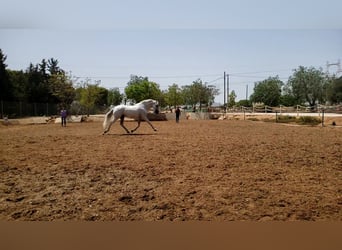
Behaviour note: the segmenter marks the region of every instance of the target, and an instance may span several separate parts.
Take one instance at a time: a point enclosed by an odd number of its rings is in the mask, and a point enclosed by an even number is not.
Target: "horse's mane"
[[[147,99],[143,100],[136,104],[139,104],[149,102],[155,102],[155,100],[151,99]]]

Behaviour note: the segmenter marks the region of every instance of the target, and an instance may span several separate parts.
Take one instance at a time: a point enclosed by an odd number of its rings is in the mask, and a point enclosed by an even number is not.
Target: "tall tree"
[[[108,89],[107,89],[103,87],[101,87],[97,85],[97,95],[96,99],[95,104],[99,106],[105,106],[107,105],[108,97],[108,93],[109,93]]]
[[[68,76],[64,74],[52,74],[49,78],[48,82],[51,95],[55,98],[54,102],[61,103],[59,104],[66,108],[70,106],[75,97],[75,89],[74,89],[72,81],[69,76]]]
[[[28,75],[24,72],[22,70],[18,71],[11,70],[7,70],[9,75],[10,81],[13,88],[12,90],[13,92],[13,99],[16,101],[27,102],[28,100]]]
[[[184,85],[186,86],[182,86],[181,89],[183,99],[184,103],[185,104],[189,105],[194,106],[197,104],[197,100],[196,99],[192,93],[191,89],[191,85]]]
[[[85,83],[84,87],[80,89],[80,103],[85,107],[86,107],[88,117],[90,113],[90,109],[94,107],[97,96],[97,90],[96,85],[88,84],[90,83]]]
[[[219,91],[214,86],[203,84],[202,80],[200,79],[195,80],[191,85],[183,86],[182,89],[183,97],[186,104],[189,105],[195,106],[195,105],[199,104],[201,110],[203,104],[208,106],[212,104],[214,100],[215,95],[218,95]]]
[[[236,95],[234,90],[233,89],[229,95],[229,98],[228,107],[232,107],[236,104],[236,100],[235,102],[237,96],[238,95]]]
[[[107,101],[108,105],[113,105],[115,106],[121,104],[122,100],[123,102],[123,97],[124,97],[122,93],[121,95],[119,88],[113,88],[108,91],[108,97]]]
[[[308,68],[301,66],[297,69],[295,69],[293,75],[289,78],[288,83],[288,87],[291,88],[292,93],[297,103],[300,104],[306,102],[313,108],[317,103],[318,101],[323,102],[325,101],[324,87],[326,83],[326,78],[324,72],[320,69],[316,69],[313,67]]]
[[[207,89],[205,84],[203,84],[201,79],[196,79],[198,80],[194,81],[190,88],[191,94],[193,95],[194,99],[199,105],[200,110],[202,109],[202,105],[204,104],[208,104],[210,100],[208,89]]]
[[[52,75],[56,74],[65,73],[64,70],[63,70],[58,66],[58,62],[59,63],[57,59],[51,58],[50,58],[47,63],[47,67],[49,71],[50,74]]]
[[[338,104],[342,103],[342,77],[338,77],[340,78],[333,78],[329,81],[330,83],[326,90],[327,96],[328,101],[332,104]]]
[[[7,65],[5,63],[7,56],[3,54],[2,50],[0,48],[0,100],[2,100],[11,101],[13,98],[13,91],[9,76],[9,75],[6,69]]]
[[[205,85],[206,90],[208,97],[208,103],[206,103],[210,106],[214,103],[215,97],[215,96],[219,95],[219,89],[217,88],[213,85]]]
[[[176,107],[177,106],[183,104],[183,98],[181,90],[181,88],[175,83],[168,87],[168,90],[165,94],[166,103],[170,106],[174,106],[175,109]]]
[[[125,88],[125,92],[127,99],[128,99],[135,103],[139,102],[145,99],[152,99],[159,100],[162,94],[158,84],[153,82],[149,81],[147,77],[140,77],[133,75],[132,75],[130,80],[127,84],[127,87]]]
[[[254,93],[252,94],[250,98],[252,102],[261,102],[265,104],[265,105],[274,106],[278,106],[280,102],[281,92],[281,90],[283,83],[279,78],[278,76],[274,77],[270,77],[267,79],[256,83],[256,84],[254,88]]]
[[[86,108],[87,115],[89,116],[92,111],[93,113],[97,107],[98,109],[98,106],[103,106],[107,104],[108,92],[108,90],[104,88],[99,86],[99,84],[91,84],[89,79],[87,79],[82,83],[82,87],[80,87],[76,90],[76,94],[79,101],[82,106]]]

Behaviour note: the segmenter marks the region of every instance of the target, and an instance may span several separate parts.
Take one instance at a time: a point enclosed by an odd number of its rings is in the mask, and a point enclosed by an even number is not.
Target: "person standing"
[[[65,127],[66,125],[67,111],[63,108],[61,111],[61,125]]]
[[[179,123],[179,120],[181,112],[178,106],[175,112],[176,116],[176,122]]]

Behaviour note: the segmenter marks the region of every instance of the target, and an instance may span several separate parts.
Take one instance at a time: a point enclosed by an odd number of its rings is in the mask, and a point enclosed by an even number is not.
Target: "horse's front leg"
[[[138,123],[137,127],[135,129],[131,130],[131,133],[135,132],[140,126],[140,124],[141,120],[139,118],[137,122],[138,122]]]
[[[147,117],[147,115],[146,115],[143,117],[145,121],[149,124],[154,131],[158,131],[157,130],[152,124]]]
[[[120,124],[125,130],[128,134],[130,133],[128,129],[124,126],[124,116],[123,114],[120,118]]]

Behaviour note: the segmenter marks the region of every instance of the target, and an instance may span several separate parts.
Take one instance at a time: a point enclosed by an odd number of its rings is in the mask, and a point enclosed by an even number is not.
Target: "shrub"
[[[320,124],[322,122],[320,118],[309,116],[304,116],[300,117],[297,121],[297,123],[304,125],[312,125],[312,126]]]
[[[251,118],[247,118],[247,120],[254,121],[259,121],[259,119],[252,117]]]
[[[296,122],[296,117],[287,115],[279,115],[278,118],[277,122],[281,123],[285,123]]]

